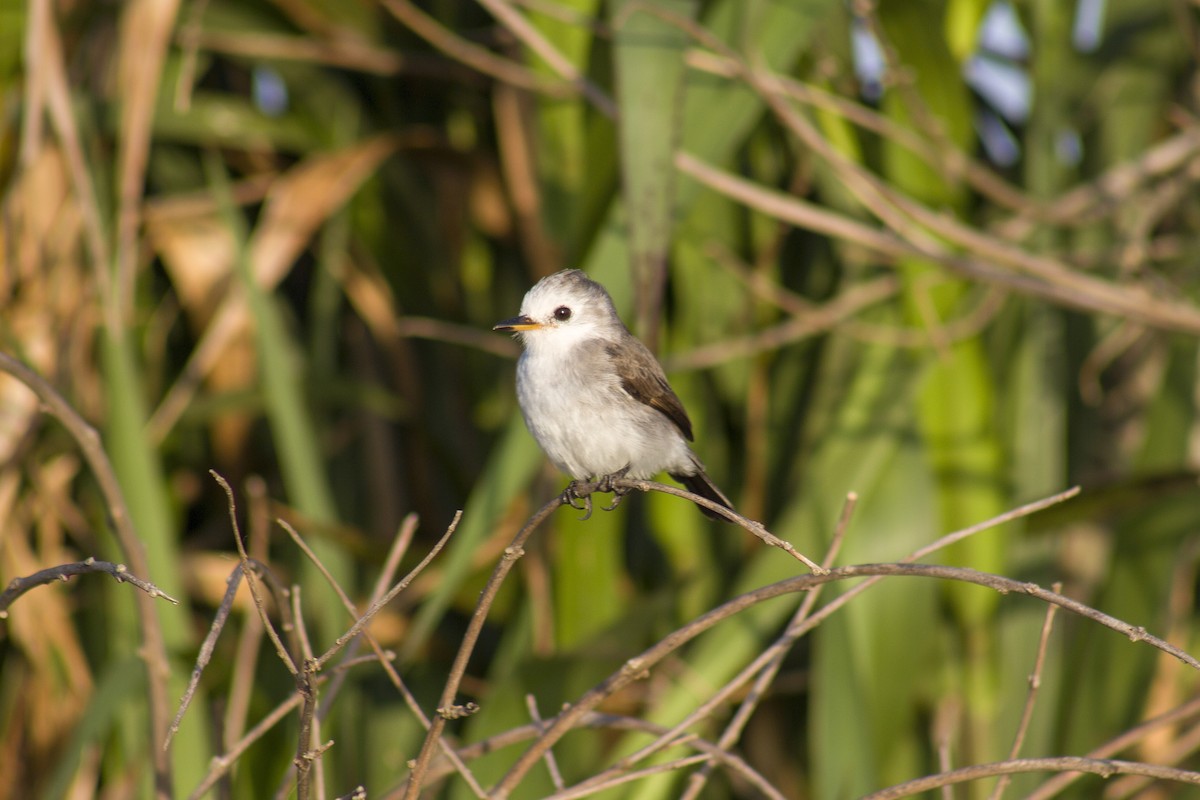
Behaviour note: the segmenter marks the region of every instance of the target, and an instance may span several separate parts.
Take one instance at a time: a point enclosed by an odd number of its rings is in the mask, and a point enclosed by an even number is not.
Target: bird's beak
[[[516,317],[499,322],[493,328],[494,331],[518,332],[520,331],[535,330],[542,328],[542,324],[536,322],[526,315],[521,315]]]

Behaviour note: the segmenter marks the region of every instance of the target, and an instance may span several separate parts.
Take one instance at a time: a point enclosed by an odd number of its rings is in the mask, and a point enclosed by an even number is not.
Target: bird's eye
[[[556,320],[560,322],[564,322],[570,319],[572,315],[572,312],[570,308],[566,306],[560,306],[554,310],[553,315]]]

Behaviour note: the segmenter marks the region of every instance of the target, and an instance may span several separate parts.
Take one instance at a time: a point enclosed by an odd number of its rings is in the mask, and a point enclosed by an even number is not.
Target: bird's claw
[[[610,505],[602,508],[602,510],[609,511],[615,510],[623,500],[626,495],[633,491],[627,487],[622,487],[614,486],[614,482],[625,477],[629,470],[627,467],[616,472],[601,477],[598,482],[597,491],[614,494],[613,500]]]
[[[566,504],[577,510],[585,511],[580,520],[585,521],[591,518],[593,511],[593,505],[590,492],[586,494],[580,494],[579,489],[581,482],[574,479],[563,492],[562,501]],[[576,501],[582,501],[583,505],[577,505]]]
[[[625,477],[628,471],[628,467],[616,472],[602,476],[592,485],[580,480],[572,480],[565,489],[561,497],[561,502],[585,513],[579,519],[586,522],[592,516],[593,510],[592,493],[597,492],[613,494],[613,500],[610,505],[601,507],[605,512],[615,510],[621,503],[626,495],[632,491],[629,487],[621,486],[614,486],[614,482]],[[583,486],[588,486],[586,491],[581,490]]]

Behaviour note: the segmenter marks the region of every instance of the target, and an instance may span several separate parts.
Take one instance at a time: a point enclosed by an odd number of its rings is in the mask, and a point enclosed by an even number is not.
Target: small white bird
[[[649,479],[663,470],[693,493],[732,510],[732,504],[708,477],[702,464],[686,443],[694,438],[690,420],[654,355],[623,325],[606,290],[580,270],[560,271],[539,281],[525,296],[518,316],[495,324],[494,330],[515,332],[525,346],[517,367],[517,395],[527,426],[552,463],[576,480],[615,478]],[[700,505],[702,512],[715,519],[725,519],[715,512]]]

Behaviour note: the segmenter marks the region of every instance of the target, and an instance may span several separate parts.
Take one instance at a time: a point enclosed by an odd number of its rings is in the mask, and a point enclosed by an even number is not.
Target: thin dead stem
[[[153,584],[130,573],[125,565],[88,558],[83,561],[60,565],[44,569],[30,575],[12,579],[0,596],[0,620],[8,618],[8,608],[21,596],[34,588],[54,582],[67,582],[71,576],[92,573],[103,573],[111,575],[118,583],[128,583],[140,589],[153,598],[162,598],[175,605],[179,604],[178,600],[164,592]]]
[[[1075,600],[1030,583],[965,568],[931,565],[894,563],[859,565],[835,568],[825,575],[811,574],[788,579],[742,595],[697,618],[640,654],[626,661],[624,665],[559,715],[547,731],[512,766],[493,791],[493,797],[505,798],[513,791],[544,751],[575,726],[582,715],[632,682],[646,677],[650,669],[674,651],[727,618],[766,600],[796,591],[807,591],[828,582],[864,577],[921,577],[975,584],[1004,594],[1019,593],[1059,606],[1127,636],[1132,642],[1144,642],[1200,671],[1200,661],[1178,648],[1138,627],[1112,617]],[[818,613],[806,620],[804,625],[811,627],[827,614]]]
[[[783,800],[782,794],[739,756],[699,737],[692,736],[684,740],[675,740],[673,744],[694,749],[711,761],[727,769],[732,775],[736,775],[763,796],[772,800]],[[456,752],[462,759],[471,759],[536,738],[545,726],[530,724],[494,735],[478,742],[460,747]],[[583,716],[578,727],[583,728],[637,732],[660,738],[670,735],[669,729],[643,719],[590,712]],[[437,762],[429,774],[430,781],[441,779],[450,774],[450,768]],[[384,795],[384,800],[393,800],[400,795],[398,791]],[[601,787],[589,787],[589,791],[598,791]],[[582,785],[568,789],[581,789]]]
[[[408,0],[382,0],[382,3],[397,20],[446,56],[475,70],[508,84],[554,97],[564,97],[574,93],[571,84],[546,79],[521,64],[503,58],[458,36]]]
[[[806,566],[816,574],[821,574],[825,571],[823,567],[796,550],[792,544],[772,534],[760,523],[745,517],[732,510],[686,490],[652,481],[621,478],[590,482],[575,481],[571,490],[575,497],[582,499],[597,491],[604,491],[608,487],[615,489],[635,490],[645,492],[655,491],[683,498],[713,511],[759,538],[769,545],[781,549]]]
[[[964,783],[997,776],[1050,771],[1094,774],[1106,778],[1116,775],[1143,775],[1157,779],[1200,786],[1200,773],[1137,762],[1106,760],[1078,757],[1023,759],[977,765],[934,775],[927,776],[866,795],[861,800],[893,800],[918,794],[949,785]]]
[[[449,717],[453,715],[457,694],[489,611],[502,584],[515,563],[524,553],[524,543],[549,515],[564,503],[563,497],[559,496],[547,503],[528,520],[505,549],[478,601],[451,668],[437,707],[438,712],[433,718],[418,756],[413,763],[403,797],[414,799],[419,796],[424,778]]]
[[[1014,761],[1018,758],[1031,722],[1045,663],[1050,636],[1058,606],[1048,605],[1041,632],[1033,671],[1029,678],[1029,689],[1013,743],[1009,753],[1009,759]],[[990,796],[991,800],[1000,800],[1012,778],[1007,773],[998,780]],[[1057,593],[1061,591],[1061,583],[1052,584],[1052,590]]]
[[[149,575],[148,564],[142,542],[134,528],[124,495],[112,464],[104,451],[99,434],[58,392],[51,384],[26,365],[5,353],[0,352],[0,369],[14,377],[35,393],[48,413],[57,418],[77,443],[99,486],[119,544],[135,575]],[[147,691],[153,741],[166,741],[168,737],[170,713],[167,684],[170,669],[160,622],[153,598],[148,592],[138,592],[137,608],[142,640],[138,652],[146,665]],[[170,797],[172,768],[163,750],[152,747],[157,797]]]
[[[820,596],[820,586],[805,595],[782,636],[773,643],[764,653],[768,658],[751,687],[749,692],[718,739],[717,746],[724,750],[730,750],[739,739],[760,701],[764,698],[783,664],[784,658],[798,639],[800,626],[811,613]],[[826,570],[832,568],[840,551],[858,500],[857,494],[852,492],[847,495],[828,550],[821,563]],[[680,800],[695,800],[704,789],[713,767],[711,763],[705,765],[690,777]],[[727,688],[744,685],[741,680],[727,682]]]

